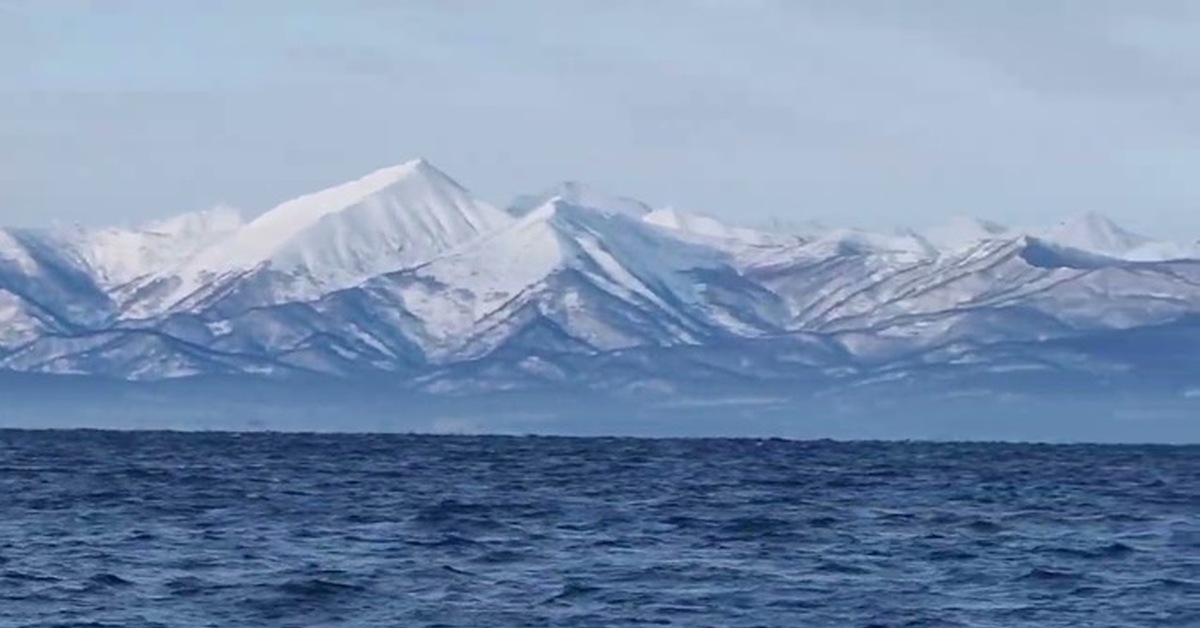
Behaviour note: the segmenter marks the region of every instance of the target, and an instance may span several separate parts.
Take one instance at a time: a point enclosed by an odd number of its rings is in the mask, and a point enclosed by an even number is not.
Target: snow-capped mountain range
[[[475,199],[467,189],[422,159],[369,173],[361,179],[289,200],[247,222],[236,210],[221,208],[130,229],[0,229],[0,370],[154,380],[213,375],[380,377],[401,387],[444,393],[571,386],[594,389],[671,391],[760,384],[850,386],[927,377],[1002,377],[1025,373],[1111,378],[1116,374],[1163,373],[1184,388],[1200,370],[1187,355],[1153,348],[1195,346],[1200,326],[1200,246],[1163,242],[1128,232],[1099,214],[1087,214],[1043,229],[1013,229],[981,220],[957,219],[937,228],[888,234],[846,229],[808,229],[794,234],[732,226],[713,218],[605,194],[573,181],[520,199],[503,209]]]

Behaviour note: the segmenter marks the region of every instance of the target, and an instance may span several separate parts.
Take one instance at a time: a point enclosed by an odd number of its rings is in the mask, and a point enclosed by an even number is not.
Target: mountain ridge
[[[1112,345],[1070,344],[1102,333],[1149,339],[1149,328],[1190,337],[1191,327],[1170,325],[1200,315],[1200,250],[1190,245],[1153,241],[1091,212],[1046,229],[1018,230],[977,219],[956,218],[944,226],[885,234],[860,230],[812,228],[798,233],[760,231],[674,208],[659,208],[571,181],[499,208],[477,199],[462,185],[424,160],[414,160],[282,203],[249,221],[228,207],[191,214],[132,229],[62,230],[0,229],[0,369],[32,374],[102,376],[139,381],[216,376],[286,377],[297,372],[338,379],[376,374],[400,388],[456,394],[562,386],[668,394],[702,380],[720,389],[789,381],[802,388],[954,366],[975,374],[1017,368],[1014,356],[1074,378],[1115,360]],[[1128,369],[1147,360],[1131,346]]]

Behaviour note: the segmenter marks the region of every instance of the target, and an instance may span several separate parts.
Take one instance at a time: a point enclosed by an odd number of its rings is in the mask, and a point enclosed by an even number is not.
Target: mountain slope
[[[662,208],[641,216],[644,222],[667,231],[677,238],[683,239],[728,253],[739,267],[751,266],[761,260],[807,242],[806,238],[800,235],[783,233],[770,233],[749,228],[730,226],[712,217],[670,208]]]
[[[300,300],[312,300],[330,292],[347,288],[378,275],[421,264],[449,249],[500,228],[512,220],[502,212],[472,198],[465,189],[424,160],[417,160],[377,171],[357,180],[285,202],[245,225],[229,237],[198,254],[181,267],[160,275],[156,288],[142,294],[132,309],[142,317],[159,311],[209,307],[221,300],[231,301],[231,307],[242,308]],[[252,295],[232,284],[238,282],[254,284]]]
[[[1007,240],[989,240],[958,254],[892,265],[873,255],[844,255],[757,270],[757,277],[787,300],[792,313],[791,328],[839,334],[855,344],[853,351],[866,359],[891,359],[898,352],[910,352],[964,340],[975,342],[1032,341],[1096,330],[1125,328],[1163,323],[1200,310],[1200,261],[1141,263],[1103,257],[1023,236]]]
[[[1148,238],[1125,230],[1104,215],[1094,212],[1088,212],[1073,217],[1046,231],[1043,237],[1048,241],[1068,247],[1089,252],[1118,258],[1152,241]]]
[[[769,325],[760,308],[770,309],[771,295],[742,279],[720,252],[669,238],[633,217],[570,204],[556,198],[490,237],[406,273],[372,283],[394,291],[394,298],[424,323],[422,332],[432,353],[442,359],[464,349],[469,357],[494,350],[517,331],[546,318],[581,345],[604,350],[644,343],[658,344],[695,343],[712,333],[756,333]],[[720,302],[719,293],[729,287],[751,296],[752,300],[741,310]]]
[[[63,241],[52,234],[20,229],[0,229],[0,350],[35,338],[41,333],[64,332],[105,326],[117,314],[116,305]]]
[[[0,369],[42,374],[104,375],[137,380],[214,376],[339,377],[441,393],[506,390],[600,390],[635,394],[686,395],[766,389],[782,394],[930,376],[979,379],[1046,369],[1073,381],[1155,360],[1151,352],[1137,353],[1137,361],[1112,356],[1123,340],[1150,345],[1169,331],[1187,340],[1195,330],[1171,327],[1200,315],[1200,253],[1133,234],[1098,215],[1088,215],[1048,230],[1015,230],[967,218],[929,229],[882,234],[862,230],[812,228],[801,234],[735,228],[710,217],[648,205],[569,182],[498,211],[421,159],[280,204],[247,223],[229,209],[204,212],[133,229],[74,231],[0,230]],[[1175,369],[1185,360],[1176,351],[1163,360]]]
[[[244,224],[240,213],[232,208],[220,207],[211,210],[181,215],[170,219],[153,222],[133,229],[112,228],[58,233],[63,247],[73,252],[102,287],[119,291],[126,288],[132,282],[148,277],[165,268],[173,268],[185,263],[198,254],[238,231]]]

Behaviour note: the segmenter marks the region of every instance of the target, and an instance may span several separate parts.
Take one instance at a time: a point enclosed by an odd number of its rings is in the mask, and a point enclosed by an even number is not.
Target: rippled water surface
[[[0,432],[0,626],[992,626],[1200,626],[1200,448],[910,444],[859,444],[731,441],[53,432]]]

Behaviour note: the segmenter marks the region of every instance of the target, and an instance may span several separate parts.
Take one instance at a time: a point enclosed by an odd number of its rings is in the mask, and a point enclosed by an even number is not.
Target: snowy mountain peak
[[[1120,257],[1133,250],[1150,243],[1150,239],[1126,230],[1104,215],[1094,211],[1088,211],[1065,221],[1047,231],[1044,236],[1048,240],[1058,244],[1097,254]]]
[[[564,181],[541,193],[519,197],[507,208],[510,214],[520,217],[544,206],[554,199],[559,199],[569,204],[599,210],[604,212],[625,214],[635,217],[641,217],[651,212],[652,208],[648,205],[635,199],[610,195],[578,181]]]
[[[702,214],[683,211],[669,207],[652,211],[642,218],[647,223],[704,242],[735,253],[743,253],[765,247],[775,247],[798,243],[802,239],[798,236],[777,234],[744,227],[732,226],[710,216]]]
[[[613,392],[647,380],[716,388],[755,381],[805,389],[808,377],[841,379],[974,364],[1009,368],[1011,358],[1050,368],[1088,363],[1044,345],[1092,334],[1112,334],[1200,318],[1200,250],[1148,240],[1088,213],[1051,230],[1010,231],[993,223],[961,218],[922,232],[875,233],[850,229],[812,229],[806,236],[790,235],[779,224],[758,231],[731,226],[716,218],[609,196],[572,181],[530,198],[511,215],[475,200],[467,190],[425,160],[414,160],[285,202],[245,224],[237,212],[223,207],[129,229],[0,230],[0,372],[99,374],[140,380],[190,375],[326,373],[347,376],[376,373],[413,390],[505,389],[559,382]],[[1089,382],[1124,365],[1095,363],[1104,370],[1085,373]],[[1105,335],[1104,347],[1120,347],[1120,337]]]
[[[135,228],[109,228],[92,230],[81,228],[68,229],[53,234],[59,243],[87,268],[100,285],[110,287],[120,286],[163,270],[177,267],[201,252],[230,236],[243,226],[244,222],[239,211],[231,207],[219,206],[212,209],[185,214],[145,224]]]
[[[211,234],[232,233],[244,225],[245,221],[241,211],[232,207],[221,205],[208,210],[194,212],[148,223],[139,229],[139,231],[171,237],[205,234]]]
[[[370,201],[404,200],[409,201],[426,201],[438,196],[449,197],[461,196],[465,190],[450,178],[423,160],[414,160],[399,165],[380,169],[355,180],[287,201],[262,215],[247,226],[248,235],[242,238],[263,252],[286,243],[290,238],[329,216]],[[255,251],[254,262],[266,256]]]
[[[733,237],[732,228],[712,217],[700,214],[685,212],[672,207],[667,207],[650,212],[643,218],[647,223],[673,230],[698,235],[719,238]]]
[[[205,286],[213,277],[232,276],[252,270],[268,270],[291,278],[287,287],[270,300],[314,298],[329,291],[353,286],[371,277],[419,265],[460,244],[501,227],[513,219],[502,212],[471,197],[466,189],[425,160],[419,159],[372,172],[364,177],[284,202],[242,227],[235,234],[190,261],[177,275],[182,280],[165,302],[186,298]]]
[[[945,252],[953,252],[962,250],[984,241],[1004,237],[1009,234],[1009,228],[994,222],[968,217],[957,216],[952,218],[944,223],[921,231],[918,235],[938,249]]]
[[[378,170],[356,180],[287,201],[247,224],[227,245],[201,261],[212,265],[218,255],[228,265],[249,269],[272,259],[282,253],[303,254],[320,251],[304,250],[304,245],[356,245],[348,239],[358,235],[369,239],[375,236],[400,238],[391,244],[399,246],[404,238],[419,239],[427,237],[432,242],[457,241],[464,231],[476,232],[495,226],[498,219],[471,198],[464,188],[424,160],[415,160]],[[380,233],[378,229],[401,229],[407,233]],[[369,240],[356,243],[367,245]]]
[[[664,328],[670,328],[687,317],[680,308],[703,301],[705,288],[689,274],[694,271],[726,268],[727,257],[711,248],[681,240],[631,215],[577,204],[556,196],[494,233],[409,272],[420,280],[407,286],[404,299],[406,309],[426,323],[423,332],[434,339],[433,355],[474,342],[516,322],[530,308],[557,320],[561,327],[590,345],[614,348],[629,344],[627,332],[613,329],[641,323],[611,320],[609,316],[647,316],[652,320],[665,313]],[[599,298],[608,310],[598,317],[583,304]],[[641,308],[661,313],[648,316]]]

